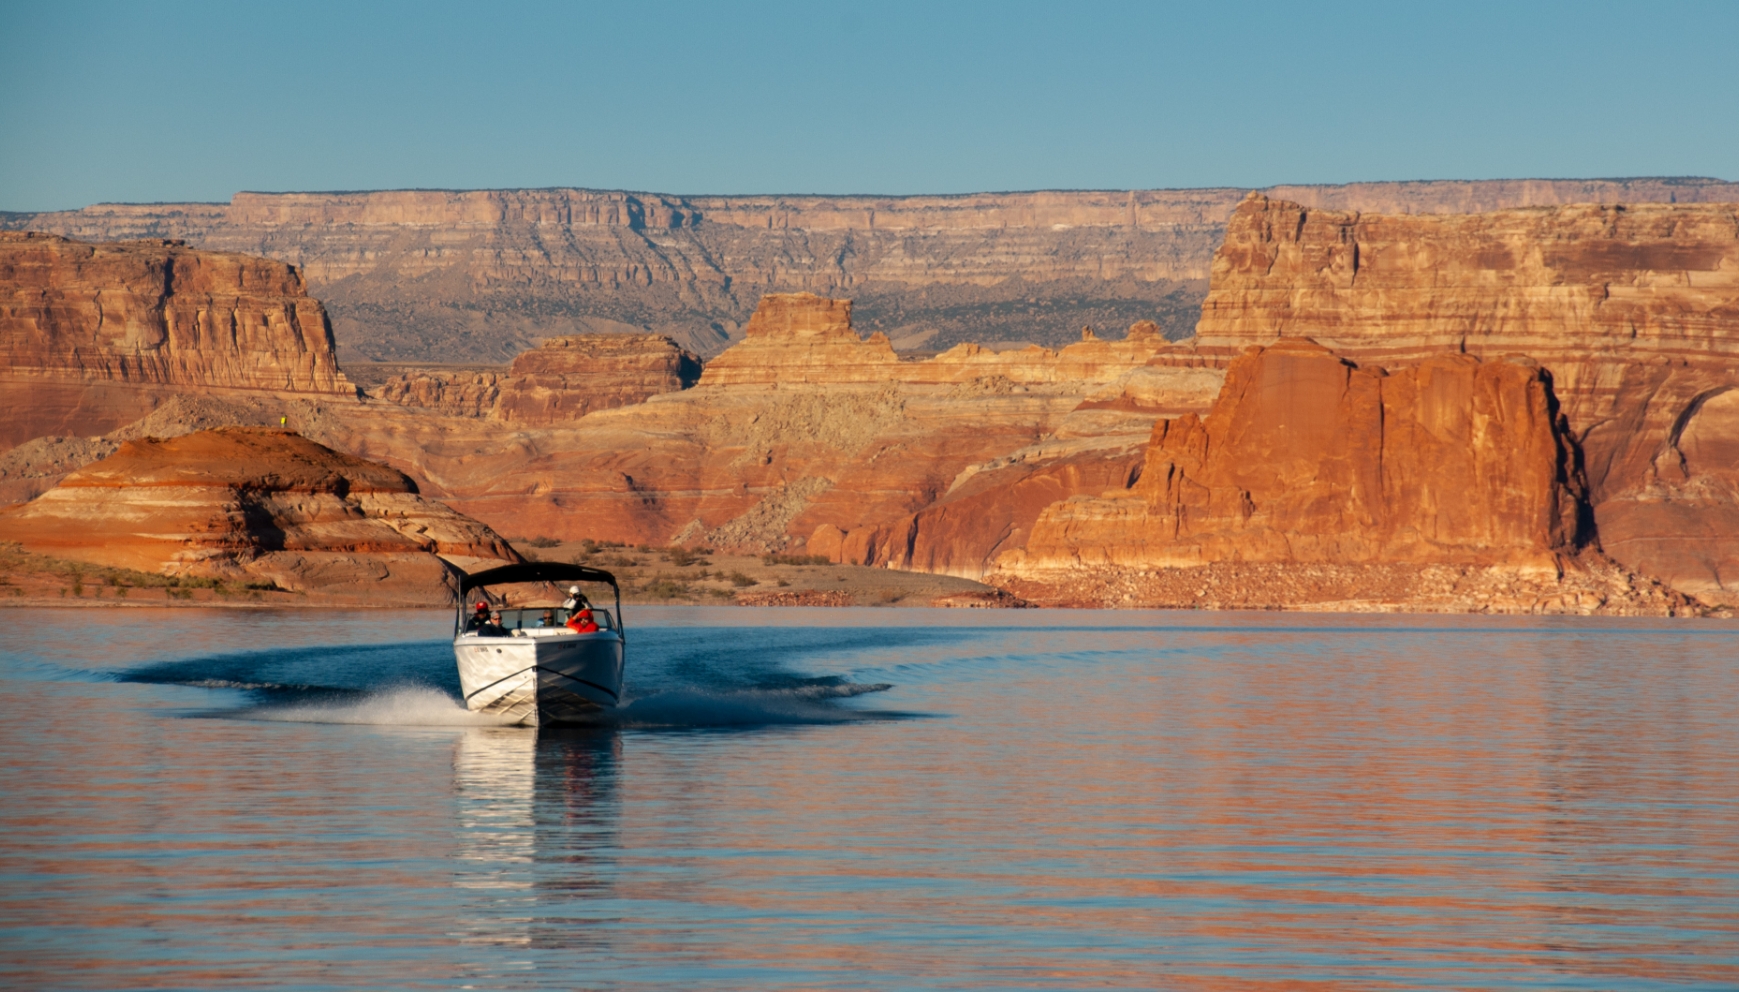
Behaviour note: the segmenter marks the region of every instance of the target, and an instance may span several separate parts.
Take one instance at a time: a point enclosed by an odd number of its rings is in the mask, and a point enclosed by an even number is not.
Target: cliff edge
[[[300,274],[291,266],[268,259],[193,250],[170,240],[91,244],[38,233],[0,232],[0,397],[10,412],[0,428],[0,444],[8,447],[45,434],[100,433],[140,418],[168,395],[189,391],[245,391],[354,397],[355,390],[338,369],[331,328],[322,304],[308,295]]]

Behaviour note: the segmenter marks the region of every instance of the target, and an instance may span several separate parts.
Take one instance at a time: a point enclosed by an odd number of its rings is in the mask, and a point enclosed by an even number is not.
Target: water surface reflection
[[[451,650],[408,623],[386,638],[376,617],[223,619],[183,654],[144,654],[140,612],[107,648],[54,646],[2,659],[0,691],[41,701],[0,722],[0,985],[64,987],[911,988],[1739,988],[1739,637],[1720,624],[1033,613],[985,618],[915,611],[670,611],[641,622],[629,682],[634,716],[617,727],[555,732],[475,725],[451,699]]]

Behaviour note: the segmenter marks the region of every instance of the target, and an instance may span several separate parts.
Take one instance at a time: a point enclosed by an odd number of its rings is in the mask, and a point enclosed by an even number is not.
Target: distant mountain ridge
[[[1055,346],[1076,339],[1083,324],[1110,331],[1153,319],[1173,338],[1191,334],[1206,292],[1209,264],[1243,188],[1181,190],[1051,191],[921,196],[689,196],[566,188],[468,191],[412,190],[317,193],[238,193],[227,203],[99,204],[73,211],[0,214],[0,229],[45,231],[88,240],[174,238],[199,248],[261,255],[296,264],[329,310],[342,357],[400,361],[505,362],[543,337],[591,331],[651,331],[668,335],[705,357],[734,342],[763,293],[801,291],[853,296],[860,330],[885,332],[899,348],[940,349],[962,342],[1030,341]],[[1739,184],[1711,178],[1426,181],[1271,187],[1263,192],[1310,208],[1404,213],[1460,213],[1572,203],[1739,203]]]

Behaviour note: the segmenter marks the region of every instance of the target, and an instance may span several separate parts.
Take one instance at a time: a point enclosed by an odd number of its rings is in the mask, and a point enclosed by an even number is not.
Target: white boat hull
[[[619,704],[623,669],[623,642],[618,632],[607,630],[582,635],[561,629],[525,631],[525,636],[483,637],[467,633],[455,639],[454,646],[463,695],[469,710],[503,717],[503,722],[531,726],[586,721]]]

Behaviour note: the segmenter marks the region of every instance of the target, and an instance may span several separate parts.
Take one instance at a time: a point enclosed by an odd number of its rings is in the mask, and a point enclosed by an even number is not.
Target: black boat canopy
[[[462,574],[459,591],[461,599],[473,588],[511,583],[579,581],[607,583],[620,594],[617,580],[611,572],[579,565],[556,562],[526,562],[503,566],[472,574]]]

